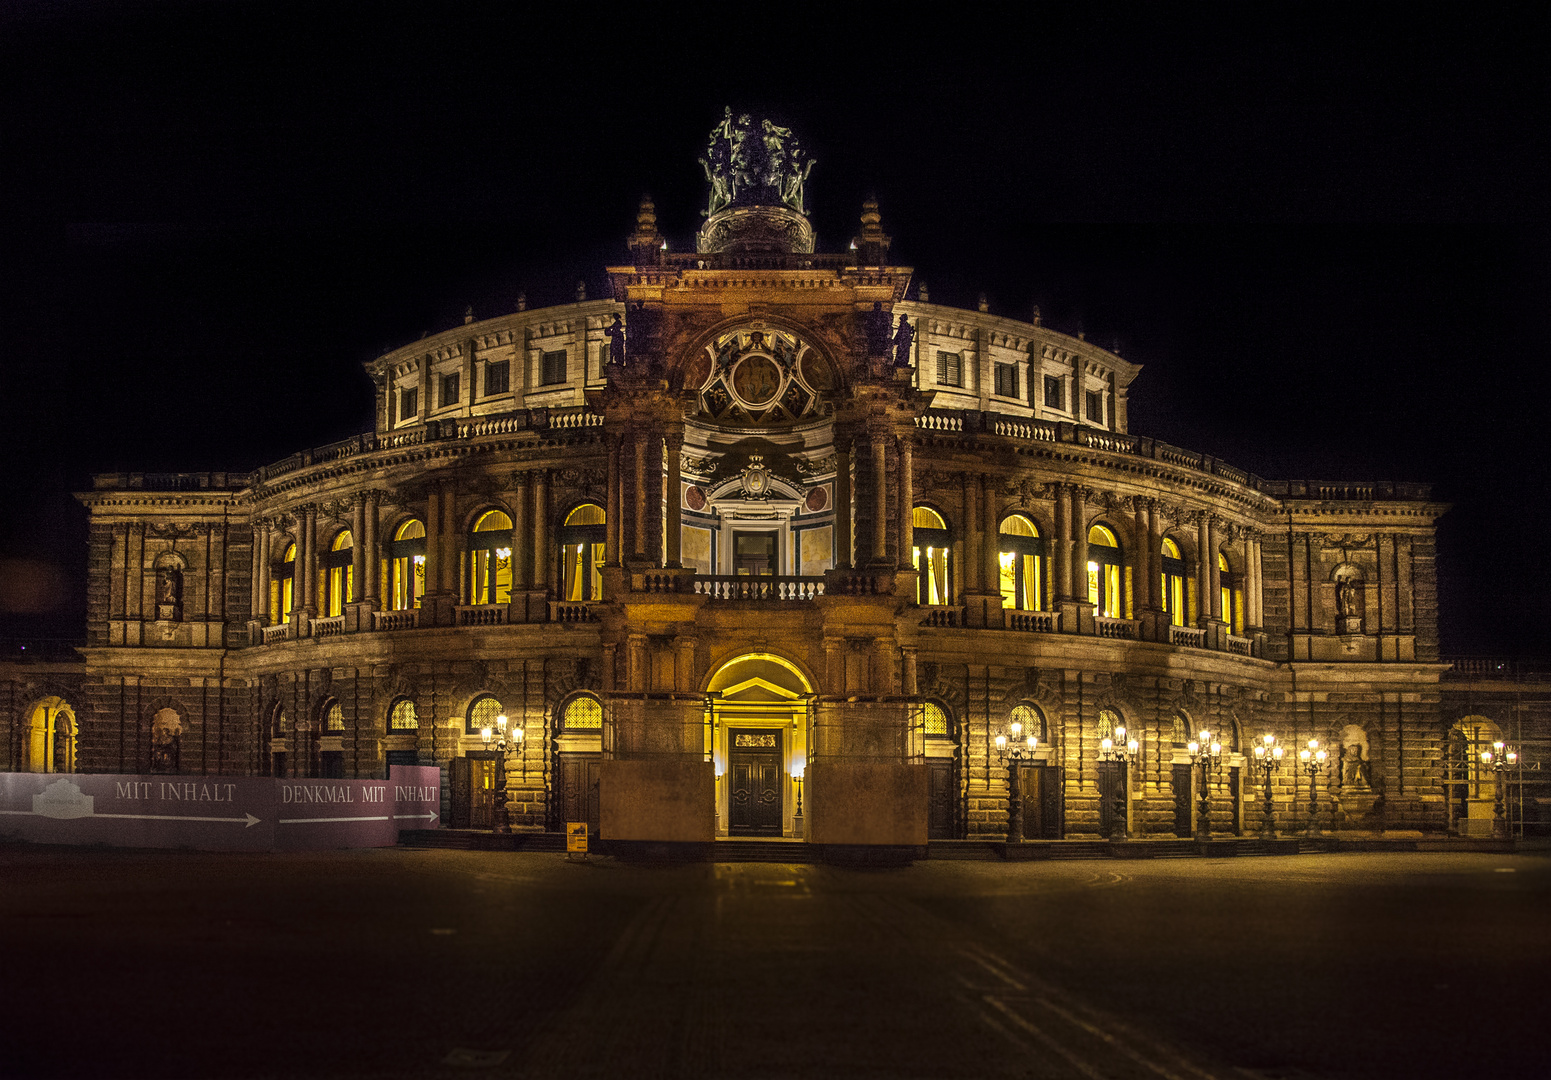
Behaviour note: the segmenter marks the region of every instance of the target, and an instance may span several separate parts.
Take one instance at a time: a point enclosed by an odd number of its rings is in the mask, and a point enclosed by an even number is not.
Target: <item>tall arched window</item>
[[[946,738],[950,735],[947,713],[940,704],[929,701],[924,704],[923,711],[923,722],[924,736],[929,737]]]
[[[297,551],[295,543],[291,543],[285,548],[276,578],[278,586],[278,622],[284,622],[288,620],[294,605],[295,563]]]
[[[1177,626],[1185,626],[1187,617],[1186,604],[1186,566],[1179,546],[1172,538],[1164,537],[1162,541],[1162,563],[1161,567],[1163,606],[1171,624]]]
[[[494,733],[498,728],[498,717],[503,714],[503,707],[499,700],[487,693],[476,698],[471,704],[466,716],[466,734],[479,735],[486,726]]]
[[[392,610],[407,610],[420,607],[425,591],[426,536],[423,522],[412,518],[397,529],[389,545],[391,594],[389,600]]]
[[[511,548],[512,542],[512,521],[503,511],[491,510],[482,515],[475,524],[469,538],[468,565],[468,603],[473,604],[509,603],[511,598],[512,572]]]
[[[1000,527],[1000,587],[1005,607],[1020,610],[1045,610],[1044,560],[1045,550],[1044,541],[1031,519],[1021,514],[1014,514],[1003,520]]]
[[[1189,717],[1179,711],[1172,716],[1171,731],[1171,746],[1176,749],[1184,749],[1190,741],[1192,725]]]
[[[914,562],[918,575],[918,605],[946,605],[952,603],[950,572],[950,536],[945,520],[935,511],[925,506],[915,506],[912,513]]]
[[[1041,745],[1045,745],[1048,738],[1048,729],[1044,714],[1037,706],[1029,702],[1023,702],[1014,707],[1009,714],[1009,732],[1012,724],[1020,725],[1021,737],[1025,739],[1030,735],[1036,736]]]
[[[602,714],[601,707],[597,699],[587,695],[578,695],[570,700],[565,706],[562,712],[562,726],[567,729],[576,730],[599,730],[602,725]]]
[[[1226,624],[1230,633],[1243,634],[1242,594],[1237,576],[1233,573],[1226,555],[1220,551],[1217,555],[1223,620]]]
[[[1096,608],[1096,615],[1107,618],[1125,618],[1123,586],[1122,553],[1114,533],[1107,526],[1095,525],[1090,528],[1088,539],[1088,602]]]
[[[584,503],[569,513],[559,531],[558,539],[560,548],[562,593],[565,599],[572,601],[598,600],[602,596],[602,570],[606,556],[606,513],[598,504]]]
[[[324,729],[329,732],[341,732],[346,728],[341,704],[336,700],[329,704],[324,713]]]
[[[389,712],[389,731],[409,731],[418,729],[418,717],[416,707],[412,699],[405,697],[401,697],[394,702]]]
[[[353,537],[347,528],[336,534],[324,559],[326,591],[324,610],[327,616],[343,615],[343,605],[354,600],[354,585],[352,559]]]

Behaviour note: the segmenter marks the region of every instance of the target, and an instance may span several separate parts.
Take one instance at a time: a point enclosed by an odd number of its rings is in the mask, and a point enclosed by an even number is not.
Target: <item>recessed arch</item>
[[[76,757],[78,742],[78,724],[75,709],[62,696],[50,695],[37,701],[27,713],[28,718],[23,730],[21,771],[40,773],[49,772],[76,772]]]

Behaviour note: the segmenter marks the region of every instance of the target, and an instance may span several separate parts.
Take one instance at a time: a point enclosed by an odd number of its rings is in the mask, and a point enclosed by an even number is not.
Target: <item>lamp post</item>
[[[1317,813],[1318,807],[1318,777],[1323,772],[1328,756],[1327,751],[1320,746],[1317,739],[1310,739],[1306,748],[1299,752],[1301,767],[1309,775],[1309,822],[1306,834],[1312,838],[1320,835]]]
[[[511,729],[508,742],[508,718],[504,713],[496,717],[496,730],[488,726],[481,729],[481,736],[487,751],[491,750],[493,741],[496,753],[495,786],[495,809],[493,831],[499,833],[511,832],[507,802],[506,781],[506,758],[509,746],[516,748],[520,754],[525,734],[521,727]]]
[[[1215,768],[1221,768],[1221,742],[1213,741],[1209,731],[1203,729],[1199,734],[1198,739],[1187,744],[1192,766],[1199,771],[1198,819],[1195,839],[1202,842],[1211,840],[1210,815],[1210,773]]]
[[[1113,804],[1111,808],[1112,820],[1118,822],[1120,839],[1129,839],[1128,802],[1128,766],[1139,754],[1139,741],[1134,738],[1127,740],[1127,729],[1123,726],[1116,726],[1112,736],[1101,739],[1099,749],[1100,762],[1113,762],[1117,765],[1118,781],[1112,793]],[[1108,838],[1114,839],[1113,824]]]
[[[1273,773],[1279,772],[1284,754],[1284,748],[1278,745],[1275,734],[1265,734],[1262,738],[1262,743],[1253,747],[1254,766],[1260,773],[1264,790],[1263,819],[1261,833],[1262,839],[1270,840],[1275,838],[1274,812],[1271,782]]]
[[[1506,772],[1516,767],[1518,760],[1518,752],[1500,740],[1493,743],[1493,748],[1482,752],[1480,756],[1482,763],[1493,770],[1495,794],[1494,803],[1493,835],[1494,839],[1509,839],[1509,829],[1506,813],[1505,794]]]
[[[1038,737],[1032,734],[1024,736],[1022,722],[1014,720],[1009,724],[1009,734],[997,734],[994,739],[997,756],[1008,768],[1008,819],[1007,842],[1018,843],[1023,841],[1023,815],[1020,785],[1019,769],[1024,762],[1032,760],[1038,744]]]
[[[805,768],[805,759],[799,757],[794,764],[793,771],[793,777],[796,787],[796,807],[793,822],[793,835],[800,838],[805,837],[805,825],[802,804],[803,783]]]

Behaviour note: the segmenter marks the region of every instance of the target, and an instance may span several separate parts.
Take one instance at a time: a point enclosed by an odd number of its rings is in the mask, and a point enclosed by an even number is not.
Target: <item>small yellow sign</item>
[[[586,822],[568,822],[566,830],[567,838],[567,853],[586,853],[588,849],[588,826]]]

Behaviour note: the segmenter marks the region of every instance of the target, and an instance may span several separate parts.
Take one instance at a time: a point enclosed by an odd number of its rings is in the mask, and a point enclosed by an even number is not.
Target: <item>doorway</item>
[[[599,839],[600,812],[599,785],[602,753],[562,752],[557,756],[556,776],[557,786],[556,803],[559,819],[557,825],[562,829],[567,823],[582,822],[587,823],[589,839]]]
[[[1172,785],[1174,801],[1174,829],[1176,837],[1187,838],[1193,837],[1193,820],[1191,800],[1193,765],[1176,763],[1172,767]]]
[[[451,828],[489,829],[494,827],[496,751],[470,751],[467,756],[452,759],[451,781],[452,785]]]
[[[1101,837],[1112,840],[1118,830],[1123,839],[1126,832],[1127,818],[1126,765],[1120,761],[1102,761],[1098,765],[1099,824]]]
[[[1060,768],[1041,763],[1020,768],[1020,789],[1023,800],[1023,818],[1024,840],[1060,839],[1062,835],[1062,785]]]
[[[783,806],[782,792],[783,768],[782,746],[783,732],[779,730],[729,729],[729,834],[741,836],[778,836],[782,834]]]
[[[774,532],[747,532],[735,531],[733,535],[733,549],[734,575],[741,576],[769,577],[776,575],[777,553],[777,538]]]

